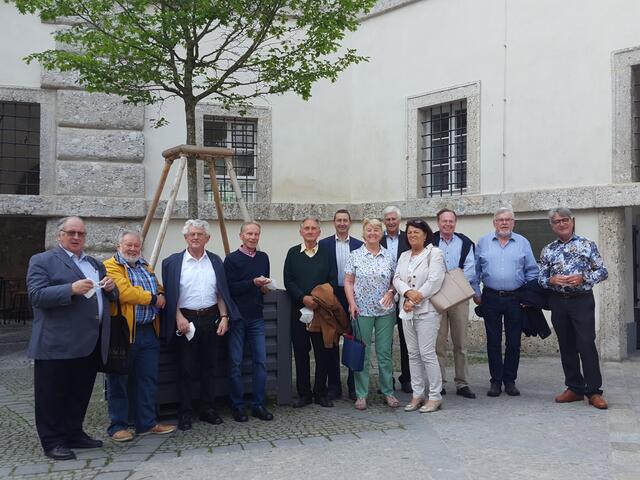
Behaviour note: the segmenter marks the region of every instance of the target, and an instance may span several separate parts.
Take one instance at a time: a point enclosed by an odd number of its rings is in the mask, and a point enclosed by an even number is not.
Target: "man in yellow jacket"
[[[129,429],[130,407],[129,394],[134,399],[131,405],[136,435],[155,434],[167,434],[175,431],[176,426],[159,424],[156,420],[155,405],[160,347],[158,338],[159,330],[159,310],[165,307],[164,289],[158,283],[152,268],[141,256],[141,237],[138,231],[123,231],[118,236],[117,254],[104,262],[108,275],[113,279],[121,293],[119,299],[123,315],[127,320],[129,325],[131,346],[129,357],[129,370],[128,375],[107,374],[107,393],[109,414],[111,423],[107,431],[115,442],[125,442],[133,439],[134,435]],[[113,315],[118,306],[112,305]]]

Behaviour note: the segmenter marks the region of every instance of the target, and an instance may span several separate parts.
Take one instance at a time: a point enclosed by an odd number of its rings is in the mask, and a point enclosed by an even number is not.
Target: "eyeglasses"
[[[563,224],[565,225],[570,223],[571,222],[571,218],[565,217],[566,218],[561,218],[554,220],[553,220],[550,222],[554,225],[558,225]]]
[[[70,231],[62,230],[63,233],[70,237],[75,237],[82,238],[86,237],[86,232],[82,231]]]

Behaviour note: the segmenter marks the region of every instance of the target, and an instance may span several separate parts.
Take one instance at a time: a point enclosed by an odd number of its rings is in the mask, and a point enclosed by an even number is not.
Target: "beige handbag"
[[[432,296],[429,300],[434,307],[439,313],[443,313],[449,309],[468,300],[474,296],[475,292],[466,278],[462,269],[456,268],[445,272],[444,280],[440,289],[437,293]],[[431,255],[431,251],[428,258],[430,267]]]

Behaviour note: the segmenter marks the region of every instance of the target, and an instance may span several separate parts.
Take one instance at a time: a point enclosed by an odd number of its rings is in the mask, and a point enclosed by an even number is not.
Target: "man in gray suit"
[[[84,419],[95,381],[99,360],[106,362],[110,331],[110,313],[109,302],[117,300],[117,290],[111,278],[107,277],[103,264],[84,254],[86,230],[83,220],[77,217],[67,217],[58,222],[58,246],[48,251],[34,255],[30,260],[27,276],[27,288],[34,313],[33,328],[28,350],[29,357],[34,359],[35,418],[37,430],[45,455],[56,460],[76,459],[72,448],[98,448],[103,442],[89,437],[82,428]]]

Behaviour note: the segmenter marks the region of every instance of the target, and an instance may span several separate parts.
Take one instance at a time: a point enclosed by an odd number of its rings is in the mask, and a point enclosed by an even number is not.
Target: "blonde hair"
[[[384,232],[384,224],[379,219],[375,218],[365,218],[363,221],[363,235],[366,230],[366,227],[370,225],[373,229],[378,229],[382,232]]]

